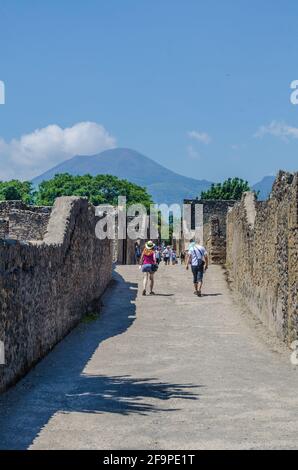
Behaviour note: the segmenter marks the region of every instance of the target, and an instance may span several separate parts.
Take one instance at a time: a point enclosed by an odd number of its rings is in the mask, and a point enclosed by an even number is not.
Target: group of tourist
[[[161,244],[163,245],[157,245],[155,248],[156,253],[157,261],[159,264],[162,260],[166,266],[171,264],[173,265],[177,264],[177,255],[176,250],[169,245],[165,246],[167,245]]]
[[[154,284],[154,275],[158,268],[160,262],[163,258],[165,265],[178,263],[176,253],[170,246],[156,246],[152,241],[148,241],[145,245],[143,251],[139,250],[140,256],[138,260],[138,263],[144,275],[143,282],[143,288],[142,295],[147,295],[147,287],[149,283],[149,295],[156,295],[153,290]],[[208,267],[208,254],[205,248],[201,245],[199,240],[191,240],[188,249],[183,252],[183,262],[186,266],[186,270],[188,270],[190,265],[193,276],[194,294],[201,297],[201,292],[203,280],[203,276]],[[182,255],[181,257],[181,264],[182,262]]]
[[[166,265],[176,265],[178,262],[177,254],[175,249],[172,246],[163,244],[162,242],[161,244],[154,244],[154,247],[156,262],[158,265],[162,262]],[[141,247],[139,242],[136,242],[135,247],[135,261],[138,265],[141,258],[142,252]]]

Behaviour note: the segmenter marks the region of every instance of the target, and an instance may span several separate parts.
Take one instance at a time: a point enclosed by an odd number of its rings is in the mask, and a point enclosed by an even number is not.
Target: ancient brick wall
[[[24,203],[22,201],[16,200],[18,201],[0,201],[0,216],[1,218],[5,218],[8,217],[8,216],[12,210],[27,210],[28,208],[28,206]]]
[[[36,212],[29,210],[12,210],[8,216],[9,226],[9,232],[8,234],[9,238],[20,240],[42,240],[46,231],[50,215],[50,212]]]
[[[0,238],[9,238],[19,240],[41,240],[45,234],[51,211],[51,207],[28,206],[21,201],[2,201],[0,204],[0,220],[2,221],[0,224]]]
[[[251,310],[267,325],[270,330],[284,340],[290,342],[297,337],[298,333],[298,173],[292,174],[280,172],[276,180],[269,200],[264,202],[257,202],[253,193],[245,193],[240,203],[236,204],[228,213],[227,222],[227,268],[235,289],[239,291]]]
[[[207,249],[211,263],[216,264],[223,264],[226,260],[226,220],[228,211],[237,202],[233,200],[202,200],[196,199],[194,200],[184,200],[184,204],[191,204],[191,228],[193,232],[195,229],[195,206],[199,204],[203,205],[203,243]],[[187,247],[188,243],[184,242],[185,247]]]
[[[209,258],[210,263],[215,264],[224,264],[226,260],[226,233],[224,234],[222,233],[220,221],[218,216],[212,216],[209,221],[208,227],[209,233],[207,233],[206,247],[208,252]]]
[[[112,244],[110,240],[98,240],[95,235],[95,227],[97,220],[93,206],[89,205],[86,199],[74,197],[63,197],[57,199],[48,222],[46,232],[42,240],[27,242],[16,240],[0,240],[0,340],[5,342],[6,365],[0,365],[0,388],[1,392],[25,373],[77,324],[85,313],[93,309],[98,310],[99,305],[98,301],[111,278],[112,264]]]
[[[8,219],[1,219],[0,217],[0,239],[6,238],[8,236],[9,232],[9,223]]]

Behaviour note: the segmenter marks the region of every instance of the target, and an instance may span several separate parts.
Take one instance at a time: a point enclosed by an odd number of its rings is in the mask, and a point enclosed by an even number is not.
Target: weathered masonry
[[[280,172],[275,182],[269,200],[264,202],[258,202],[253,193],[246,193],[240,202],[228,213],[227,222],[227,266],[230,277],[236,290],[240,292],[249,307],[268,327],[271,331],[289,343],[298,337],[298,173],[293,174]]]
[[[1,239],[5,238],[19,240],[29,240],[33,239],[37,240],[41,240],[46,232],[47,226],[51,212],[51,207],[26,206],[22,201],[5,201],[0,203],[0,237]]]
[[[4,341],[6,365],[0,365],[0,392],[24,374],[78,323],[84,314],[91,310],[98,310],[99,299],[111,278],[113,249],[111,240],[98,240],[95,235],[95,227],[97,220],[94,207],[85,199],[76,197],[63,197],[57,199],[53,209],[28,207],[19,202],[0,203],[0,341]]]
[[[223,264],[226,260],[226,220],[228,211],[237,202],[233,200],[215,200],[185,199],[183,204],[191,204],[191,230],[195,231],[195,206],[199,204],[203,205],[203,241],[209,254],[210,262],[214,264]]]
[[[257,201],[256,196],[252,191],[244,194],[241,201],[184,200],[184,203],[192,203],[192,229],[195,229],[194,222],[195,204],[203,204],[204,243],[207,248],[211,262],[225,265],[233,288],[239,292],[251,311],[265,324],[272,333],[289,343],[298,337],[298,173],[292,174],[280,171],[273,186],[272,193],[267,201]]]

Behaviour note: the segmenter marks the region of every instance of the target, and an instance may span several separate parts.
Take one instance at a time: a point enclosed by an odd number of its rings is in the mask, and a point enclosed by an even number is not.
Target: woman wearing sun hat
[[[145,247],[142,253],[140,261],[140,265],[143,273],[144,273],[143,286],[143,290],[142,295],[146,295],[146,290],[149,279],[150,279],[150,295],[154,295],[153,289],[154,283],[154,272],[155,274],[157,264],[156,259],[154,247],[155,246],[152,241],[148,241],[145,245]]]

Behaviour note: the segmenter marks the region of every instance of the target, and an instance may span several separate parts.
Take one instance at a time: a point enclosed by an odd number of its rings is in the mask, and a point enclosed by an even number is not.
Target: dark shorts
[[[203,281],[203,273],[204,275],[203,267],[193,266],[190,268],[192,269],[193,277],[193,281],[195,284]]]
[[[153,273],[152,269],[152,265],[150,264],[143,264],[142,267],[142,272],[146,273],[147,272],[151,273],[152,271]]]

